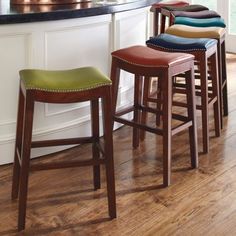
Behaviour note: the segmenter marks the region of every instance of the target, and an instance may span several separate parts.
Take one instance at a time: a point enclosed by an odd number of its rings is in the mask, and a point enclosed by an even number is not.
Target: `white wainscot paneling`
[[[9,147],[13,139],[15,131],[16,120],[17,106],[18,95],[19,85],[19,76],[18,72],[19,70],[28,66],[29,60],[30,43],[29,42],[30,34],[24,33],[4,33],[0,32],[0,76],[1,78],[0,95],[1,96],[0,103],[0,164],[5,163],[9,161],[9,157],[12,156],[12,151]]]
[[[150,8],[139,9],[127,12],[122,12],[114,15],[114,44],[115,50],[135,45],[145,45],[146,40],[149,36]],[[117,103],[118,107],[123,107],[128,106],[132,103],[133,99],[133,95],[134,75],[126,72],[122,71],[120,77],[121,77],[119,87],[119,98]]]
[[[86,22],[79,20],[77,25],[73,24],[75,20],[70,21],[64,26],[53,25],[53,29],[45,31],[45,68],[50,69],[67,69],[86,66],[94,66],[100,68],[105,74],[109,75],[110,65],[110,56],[109,56],[111,48],[111,16],[89,17]],[[73,111],[89,104],[90,103],[82,103],[84,104],[58,105],[57,106],[50,104],[46,104],[46,116],[49,123],[50,121],[49,116],[63,116],[66,121],[70,120],[73,116],[69,117],[69,112],[73,112]],[[54,118],[51,118],[51,122],[55,123]],[[81,112],[79,114],[88,115]]]
[[[110,73],[110,55],[111,51],[128,46],[138,44],[145,44],[148,34],[148,14],[149,8],[145,8],[111,15],[107,15],[66,20],[44,22],[36,23],[20,24],[8,26],[0,26],[0,45],[5,45],[0,47],[0,69],[2,86],[0,88],[0,105],[1,109],[0,120],[0,164],[12,162],[13,158],[15,135],[15,126],[17,107],[18,90],[19,80],[18,71],[23,68],[35,68],[55,70],[69,69],[77,67],[88,66],[94,66],[98,68],[108,76]],[[47,104],[36,103],[35,112],[33,139],[38,140],[54,138],[82,136],[90,134],[90,109],[88,101],[87,103],[63,105]],[[120,92],[118,102],[118,107],[124,107],[131,104],[133,96],[133,79],[131,74],[122,72],[122,77],[120,87]],[[43,151],[36,149],[32,151],[32,156],[35,156],[47,153],[58,149],[50,149]]]

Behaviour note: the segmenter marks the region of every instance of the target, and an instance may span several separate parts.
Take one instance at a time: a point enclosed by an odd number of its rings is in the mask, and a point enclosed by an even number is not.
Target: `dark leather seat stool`
[[[135,46],[119,50],[112,53],[112,66],[111,71],[113,102],[113,109],[114,121],[133,127],[133,147],[136,148],[139,146],[140,135],[139,137],[140,130],[144,130],[162,136],[163,138],[163,182],[164,186],[170,185],[171,177],[171,150],[172,136],[185,129],[189,129],[190,144],[191,166],[195,169],[198,165],[198,150],[197,141],[195,105],[194,66],[194,56],[183,53],[168,53],[159,51],[143,46]],[[142,103],[143,87],[143,80],[148,79],[150,77],[158,77],[160,78],[163,90],[163,108],[161,112],[163,117],[163,127],[161,128],[154,127],[143,123],[141,119],[141,112],[148,112],[156,114],[160,111],[151,107],[145,106]],[[187,99],[187,116],[172,113],[172,77],[180,73],[186,73]],[[118,111],[116,110],[116,106],[120,74],[120,70],[126,71],[134,75],[134,105]],[[171,126],[172,118],[182,121],[176,128]],[[122,116],[133,111],[133,119],[129,120],[123,117]]]
[[[196,95],[201,96],[201,105],[197,105],[197,108],[201,110],[202,116],[202,129],[203,151],[205,153],[209,152],[209,106],[214,105],[214,110],[215,132],[216,136],[219,137],[221,132],[220,104],[219,82],[218,73],[218,69],[217,46],[217,40],[204,38],[198,39],[194,39],[179,37],[167,34],[161,34],[158,36],[150,39],[145,43],[151,48],[168,52],[182,52],[189,53],[195,56],[195,60],[197,65],[198,74],[199,72],[200,86],[196,84]],[[180,83],[174,83],[174,87],[176,88],[175,92],[180,93],[186,93],[186,88]],[[210,78],[212,82],[211,91],[208,90],[208,73],[210,74]],[[179,102],[172,103],[178,106],[185,106],[185,103]],[[150,100],[148,96],[144,96],[144,105]],[[145,79],[145,83],[149,83],[151,82]],[[149,88],[149,84],[144,87]],[[145,94],[150,94],[146,92]]]
[[[208,8],[202,5],[190,5],[181,7],[169,6],[165,6],[161,8],[161,12],[162,18],[164,18],[168,17],[169,19],[169,26],[173,25],[174,19],[173,15],[172,14],[173,11],[191,12],[197,12],[206,10],[210,10]],[[163,25],[161,25],[161,33],[164,33],[165,31],[165,20],[163,20]]]
[[[152,11],[154,15],[153,24],[153,31],[154,35],[158,35],[160,32],[164,32],[164,29],[161,28],[159,31],[159,17],[161,16],[161,24],[160,28],[161,27],[165,26],[166,17],[161,15],[161,8],[165,6],[177,6],[181,7],[188,6],[189,4],[188,2],[184,1],[172,0],[174,1],[169,1],[156,3],[152,5],[151,9],[151,13]]]
[[[91,67],[86,67],[64,71],[25,70],[20,71],[20,84],[16,139],[12,191],[12,199],[17,199],[19,194],[18,228],[19,232],[25,228],[26,206],[27,202],[28,180],[30,170],[41,170],[63,168],[85,166],[93,165],[94,185],[95,190],[100,188],[100,165],[105,163],[106,172],[109,214],[112,219],[116,217],[115,189],[113,159],[112,122],[111,107],[111,80],[101,73],[98,69]],[[48,103],[68,103],[83,102],[90,101],[91,105],[91,136],[66,139],[62,139],[38,141],[32,141],[32,132],[34,108],[35,102]],[[30,164],[30,154],[31,148],[35,148],[53,146],[79,144],[84,143],[93,143],[92,150],[93,155],[92,159],[77,161],[61,161],[58,163],[53,162],[45,164],[38,164],[34,165]],[[102,101],[104,130],[104,148],[100,147],[99,138],[99,101],[100,97]],[[103,157],[100,157],[100,150],[102,150]]]
[[[166,33],[169,34],[182,37],[189,38],[207,38],[216,39],[218,42],[217,46],[218,62],[219,85],[221,102],[220,100],[221,117],[229,115],[228,114],[228,105],[227,84],[227,78],[226,61],[225,40],[226,31],[225,28],[219,27],[195,27],[184,25],[172,25],[171,27],[167,28]],[[223,124],[223,120],[221,120],[221,127]]]

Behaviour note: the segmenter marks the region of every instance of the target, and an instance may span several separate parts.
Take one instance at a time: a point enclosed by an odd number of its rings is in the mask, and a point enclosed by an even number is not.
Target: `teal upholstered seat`
[[[39,90],[51,92],[70,92],[83,91],[107,85],[111,85],[111,80],[103,74],[97,69],[93,67],[85,67],[76,69],[68,70],[58,71],[38,70],[28,69],[20,71],[20,78],[24,85],[26,90]]]
[[[186,25],[196,27],[220,27],[225,28],[226,26],[223,19],[218,17],[210,18],[199,19],[187,17],[175,17],[175,22],[173,23],[177,24]]]

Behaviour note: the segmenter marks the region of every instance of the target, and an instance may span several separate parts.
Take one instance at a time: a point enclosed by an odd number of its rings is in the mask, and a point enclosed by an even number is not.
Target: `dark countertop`
[[[161,0],[107,0],[103,1],[99,0],[94,0],[90,2],[85,2],[78,4],[56,5],[11,5],[9,0],[0,0],[0,24],[9,24],[20,23],[35,22],[55,20],[76,18],[108,14],[125,11],[136,9],[149,6],[156,2],[158,2]]]

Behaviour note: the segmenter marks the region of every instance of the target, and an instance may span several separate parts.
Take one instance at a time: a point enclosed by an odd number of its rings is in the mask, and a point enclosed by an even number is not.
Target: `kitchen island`
[[[18,71],[27,68],[32,68],[54,70],[60,70],[86,66],[95,66],[108,75],[110,70],[110,53],[114,50],[136,44],[144,44],[150,33],[150,5],[157,1],[150,0],[104,1],[83,2],[79,4],[57,5],[28,5],[24,6],[18,5],[10,5],[9,0],[0,0],[0,75],[1,79],[0,94],[0,164],[11,163],[13,159],[19,81]],[[85,136],[90,134],[90,128],[89,103],[72,104],[68,105],[42,104],[38,103],[35,108],[35,114],[33,139],[37,140],[51,138]],[[127,72],[121,82],[121,87],[118,102],[119,107],[128,106],[132,98],[133,80]],[[32,156],[36,156],[65,148],[66,147],[54,148],[38,149],[33,150]]]

